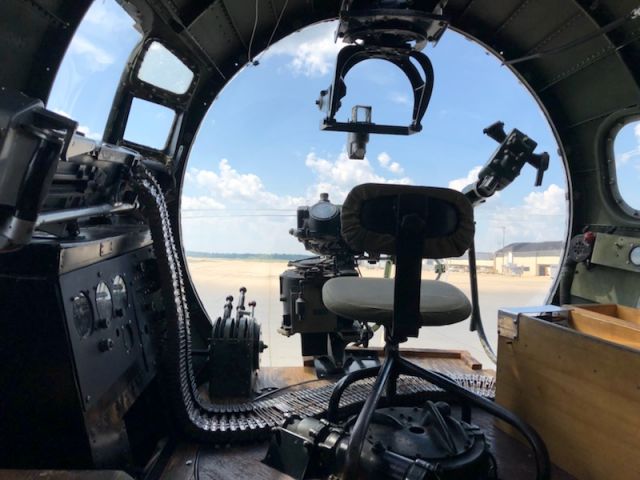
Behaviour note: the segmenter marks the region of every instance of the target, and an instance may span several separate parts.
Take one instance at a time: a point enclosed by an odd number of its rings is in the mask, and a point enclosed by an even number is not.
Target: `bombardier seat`
[[[424,233],[421,251],[417,254],[423,258],[443,258],[462,255],[468,247],[474,233],[473,210],[466,198],[460,192],[442,188],[379,184],[364,184],[354,188],[349,194],[342,208],[342,236],[354,251],[364,251],[374,255],[387,253],[396,254],[396,205],[386,199],[402,194],[410,194],[420,197],[429,220]],[[382,278],[338,277],[327,281],[323,288],[323,302],[331,312],[345,318],[390,326],[393,319],[394,303],[394,279]],[[440,326],[461,322],[469,317],[472,307],[466,295],[456,287],[443,281],[421,280],[420,285],[418,326]]]

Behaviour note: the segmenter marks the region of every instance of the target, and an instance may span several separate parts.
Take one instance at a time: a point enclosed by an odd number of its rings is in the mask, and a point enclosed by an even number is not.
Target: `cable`
[[[264,398],[272,395],[289,389],[307,384],[323,381],[328,381],[324,378],[317,378],[285,386],[275,389],[260,395],[252,400],[254,402],[260,400]]]
[[[259,8],[259,0],[255,0],[255,18],[252,32],[248,48],[248,62],[252,62],[252,58],[251,53],[252,46],[257,27],[258,22]]]
[[[476,254],[475,249],[475,241],[473,240],[470,245],[468,253],[470,278],[470,284],[472,300],[472,310],[470,330],[473,331],[477,331],[480,342],[486,354],[494,364],[497,363],[497,356],[489,342],[485,332],[480,312],[477,276]]]
[[[280,23],[280,22],[287,7],[288,3],[289,0],[285,0],[284,6],[283,7],[278,18],[275,26],[270,37],[266,48],[264,49],[266,50],[270,47],[271,43]]]
[[[616,20],[615,20],[593,32],[577,39],[560,46],[503,62],[506,65],[512,65],[526,61],[543,57],[544,56],[555,55],[580,45],[599,36],[607,33],[617,28],[628,21],[636,19],[640,16],[640,8],[639,6],[626,15]]]
[[[193,471],[194,480],[198,480],[200,479],[199,474],[199,462],[201,450],[201,448],[199,444],[196,449],[196,453],[194,462]]]

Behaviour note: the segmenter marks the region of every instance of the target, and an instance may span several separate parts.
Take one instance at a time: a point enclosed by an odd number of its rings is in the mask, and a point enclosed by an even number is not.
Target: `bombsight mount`
[[[434,75],[431,61],[421,50],[430,42],[437,43],[449,24],[442,12],[447,0],[435,1],[411,2],[401,0],[345,0],[342,5],[336,37],[350,44],[338,52],[333,82],[327,89],[321,91],[316,104],[326,115],[321,124],[321,130],[348,132],[348,151],[350,159],[364,159],[370,134],[410,135],[422,130],[421,121],[428,107],[434,85]],[[353,106],[351,120],[339,123],[335,117],[342,105],[341,101],[347,93],[346,75],[356,65],[368,59],[381,59],[394,64],[403,71],[411,84],[414,97],[413,112],[410,124],[405,126],[376,124],[372,122],[371,106]]]

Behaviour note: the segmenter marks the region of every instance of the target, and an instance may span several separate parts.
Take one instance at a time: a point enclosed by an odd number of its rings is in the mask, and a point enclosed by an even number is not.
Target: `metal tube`
[[[497,356],[489,342],[485,332],[481,316],[479,301],[475,244],[475,240],[472,240],[468,252],[470,279],[470,285],[472,300],[472,312],[470,328],[471,331],[477,331],[480,342],[485,352],[493,363],[497,363]]]
[[[362,408],[358,417],[352,430],[348,448],[347,450],[342,480],[352,480],[358,477],[358,468],[361,453],[370,422],[379,400],[382,396],[385,390],[385,386],[394,371],[394,367],[399,358],[396,354],[388,354],[382,367],[371,392]]]
[[[36,223],[36,228],[43,225],[68,221],[94,216],[100,216],[131,211],[135,209],[137,205],[126,203],[119,204],[105,204],[89,207],[46,212],[39,214]]]
[[[339,419],[339,405],[341,397],[346,388],[356,382],[363,379],[373,377],[379,374],[381,366],[375,366],[362,369],[356,370],[341,378],[335,385],[330,398],[327,411],[327,420],[333,423],[337,423]]]

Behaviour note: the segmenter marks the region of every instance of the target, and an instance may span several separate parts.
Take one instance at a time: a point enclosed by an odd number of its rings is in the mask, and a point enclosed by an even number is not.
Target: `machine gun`
[[[321,193],[319,202],[311,206],[300,206],[297,211],[297,228],[289,230],[308,250],[320,256],[289,262],[290,269],[280,274],[280,299],[283,303],[283,319],[279,332],[286,336],[301,333],[303,356],[313,356],[316,370],[319,377],[341,375],[353,369],[357,369],[377,363],[377,357],[370,355],[358,355],[344,352],[349,343],[367,346],[374,332],[367,324],[340,317],[330,312],[325,306],[322,300],[322,288],[329,279],[339,276],[358,276],[357,263],[359,252],[353,252],[344,241],[341,234],[341,207],[330,202],[328,193]]]

